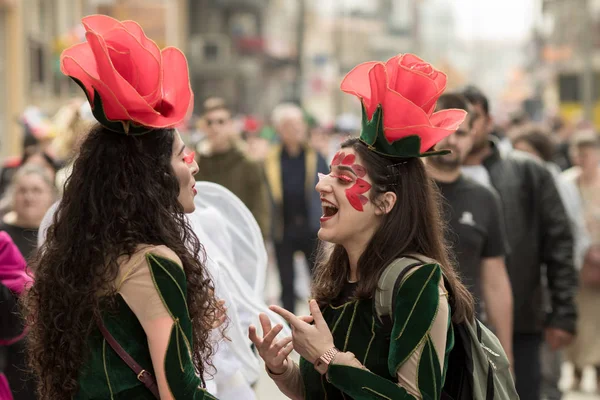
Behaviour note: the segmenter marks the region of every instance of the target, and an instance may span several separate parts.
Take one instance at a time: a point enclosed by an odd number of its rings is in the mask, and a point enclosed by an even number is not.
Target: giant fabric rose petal
[[[399,93],[404,97],[411,100],[414,104],[422,108],[427,114],[431,114],[435,106],[435,103],[445,89],[447,78],[445,74],[435,69],[429,64],[425,62],[421,59],[411,54],[404,54],[390,59],[386,63],[386,68],[389,79],[389,87]]]
[[[456,130],[467,116],[464,110],[444,110],[434,114],[435,104],[445,89],[447,76],[413,54],[401,54],[384,63],[378,62],[367,62],[356,67],[346,75],[341,84],[341,90],[359,97],[363,105],[363,123],[361,138],[370,148],[383,154],[401,157],[419,157],[438,153],[427,151],[434,147],[436,143]]]
[[[171,128],[181,123],[193,104],[193,94],[190,86],[187,62],[182,52],[175,48],[166,48],[161,51],[153,41],[146,37],[140,26],[132,21],[119,21],[103,15],[86,16],[82,21],[86,31],[86,42],[68,48],[61,54],[61,71],[72,78],[84,89],[92,107],[96,119],[111,130],[134,134],[143,133],[153,128]]]

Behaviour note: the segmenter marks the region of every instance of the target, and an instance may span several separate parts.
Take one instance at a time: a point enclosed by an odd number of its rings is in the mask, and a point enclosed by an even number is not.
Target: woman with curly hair
[[[194,175],[198,170],[193,153],[187,149],[174,126],[182,122],[193,101],[186,61],[182,53],[174,48],[158,49],[136,23],[98,15],[83,18],[87,41],[66,50],[61,57],[61,69],[84,89],[99,123],[88,134],[82,145],[45,241],[32,265],[36,273],[35,282],[26,299],[29,362],[39,381],[38,390],[41,399],[203,399],[214,398],[205,391],[202,378],[212,353],[210,331],[223,320],[221,306],[213,296],[213,286],[204,266],[203,249],[184,215],[194,211]]]

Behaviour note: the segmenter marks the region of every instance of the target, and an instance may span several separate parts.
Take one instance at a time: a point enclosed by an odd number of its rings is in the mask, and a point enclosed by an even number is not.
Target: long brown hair
[[[213,286],[204,266],[204,251],[188,222],[178,198],[179,184],[171,165],[174,130],[160,129],[141,136],[130,136],[113,133],[98,124],[86,137],[66,184],[64,194],[47,234],[46,241],[31,266],[35,273],[35,282],[24,301],[27,322],[30,328],[28,336],[28,357],[30,366],[38,378],[38,392],[41,399],[71,399],[78,391],[78,377],[88,355],[87,340],[101,314],[99,293],[114,294],[114,282],[118,273],[120,256],[132,256],[140,244],[165,245],[177,254],[181,260],[187,277],[187,299],[193,327],[193,361],[198,372],[202,374],[212,353],[210,334],[217,306],[213,294]]]
[[[394,192],[397,197],[395,205],[390,212],[384,215],[381,224],[371,239],[358,261],[358,283],[355,294],[357,298],[367,299],[373,297],[381,272],[391,262],[405,253],[419,253],[438,261],[453,295],[450,301],[454,322],[461,322],[474,316],[473,297],[461,282],[453,266],[444,237],[444,225],[442,216],[440,195],[434,183],[427,175],[422,160],[415,158],[401,160],[380,155],[368,149],[366,145],[357,139],[350,139],[342,144],[342,148],[352,148],[360,158],[367,170],[372,183],[370,200],[376,204],[380,195],[386,192]],[[342,245],[334,245],[331,251],[323,246],[319,249],[318,260],[312,289],[314,298],[321,304],[329,304],[338,296],[346,282],[349,270],[348,255]]]

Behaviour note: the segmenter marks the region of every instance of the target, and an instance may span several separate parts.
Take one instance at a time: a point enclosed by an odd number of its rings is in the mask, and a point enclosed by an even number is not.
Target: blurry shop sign
[[[166,1],[162,0],[122,0],[118,2],[102,0],[103,1],[96,0],[96,9],[97,13],[107,15],[119,20],[133,20],[140,24],[144,31],[147,37],[152,38],[160,48],[165,48],[167,41],[167,24],[168,6]]]

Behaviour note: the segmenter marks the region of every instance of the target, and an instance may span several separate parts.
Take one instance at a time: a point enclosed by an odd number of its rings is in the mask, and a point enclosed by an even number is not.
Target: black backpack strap
[[[394,260],[382,272],[379,279],[374,301],[375,311],[378,318],[382,325],[391,328],[393,322],[392,317],[394,312],[395,300],[395,295],[400,284],[408,272],[414,268],[426,264],[433,263],[437,263],[437,261],[417,253],[411,253]]]

